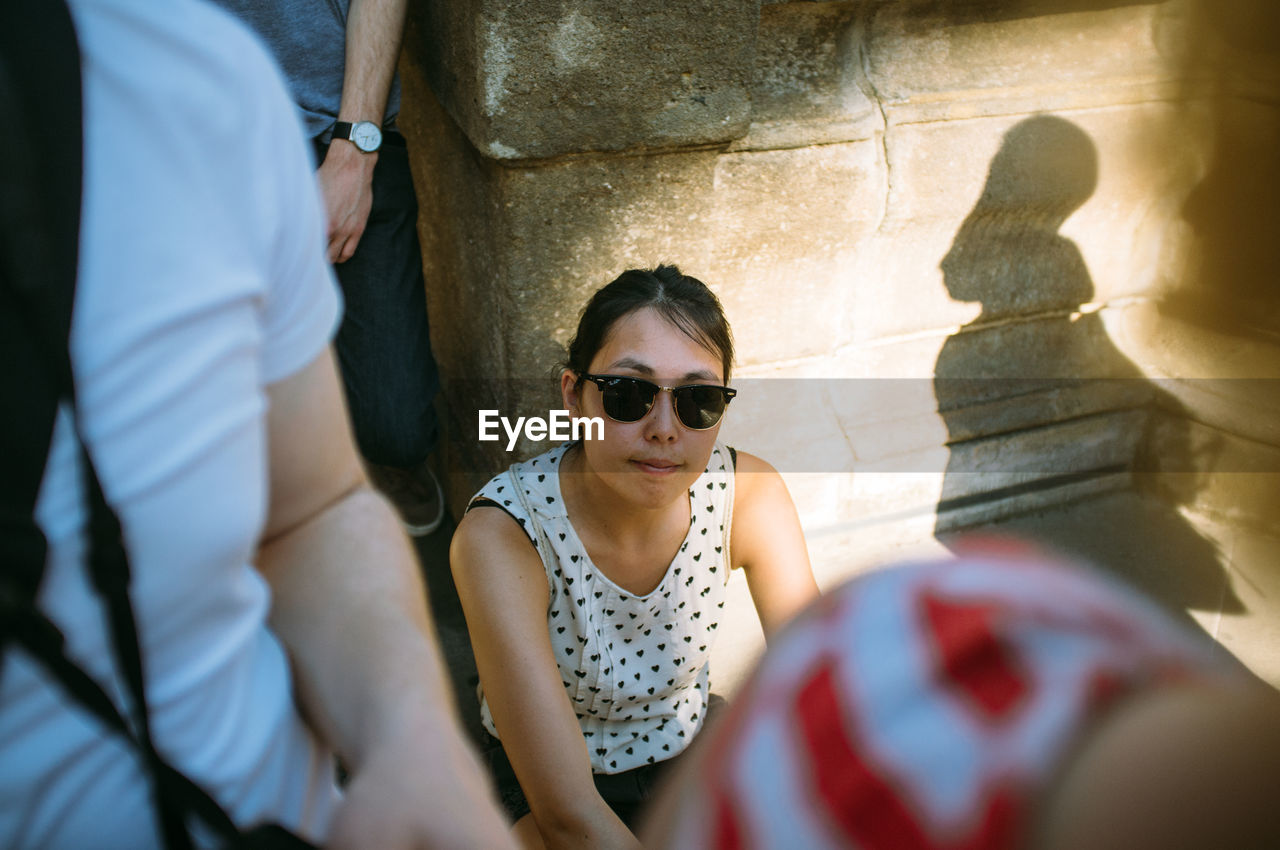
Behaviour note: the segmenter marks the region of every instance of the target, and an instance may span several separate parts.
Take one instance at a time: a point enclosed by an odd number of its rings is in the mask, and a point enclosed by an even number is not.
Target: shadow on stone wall
[[[1280,262],[1280,240],[1275,239],[1275,221],[1280,212],[1280,116],[1276,111],[1277,77],[1280,67],[1280,5],[1271,0],[1200,0],[1190,5],[1183,27],[1196,36],[1188,37],[1184,97],[1190,108],[1207,108],[1212,125],[1208,147],[1211,156],[1203,178],[1187,197],[1181,216],[1194,235],[1195,248],[1185,268],[1186,279],[1167,306],[1194,321],[1210,322],[1233,332],[1260,334],[1273,340],[1280,339],[1280,288],[1275,285]]]
[[[981,303],[982,313],[944,343],[936,364],[934,386],[939,411],[947,427],[950,456],[939,504],[935,535],[944,544],[973,504],[1128,475],[1144,463],[1143,439],[1159,411],[1179,412],[1179,407],[1112,343],[1098,313],[1080,309],[1094,298],[1093,281],[1078,246],[1059,232],[1065,220],[1095,192],[1098,154],[1090,137],[1072,122],[1042,114],[1024,120],[1008,131],[992,164],[981,196],[963,223],[941,265],[946,289],[955,300]],[[1104,527],[1075,527],[1069,520],[1035,527],[1041,543],[1088,560],[1127,578],[1174,609],[1239,610],[1239,600],[1223,598],[1225,581],[1218,550],[1178,513],[1177,505],[1191,500],[1193,489],[1172,500],[1129,508],[1116,499],[1117,511],[1136,510],[1143,515],[1108,517]],[[1194,457],[1188,434],[1169,434],[1166,419],[1160,466],[1181,471],[1202,468],[1204,458]],[[1009,441],[1013,431],[1023,432],[1020,445]],[[1195,476],[1183,476],[1188,488],[1195,487]]]

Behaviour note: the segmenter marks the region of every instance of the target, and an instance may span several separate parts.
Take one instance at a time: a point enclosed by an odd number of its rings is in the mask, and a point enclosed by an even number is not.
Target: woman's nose
[[[645,437],[663,442],[670,442],[676,438],[679,426],[676,417],[674,406],[674,399],[670,390],[664,388],[659,391],[659,395],[645,420],[646,426]]]

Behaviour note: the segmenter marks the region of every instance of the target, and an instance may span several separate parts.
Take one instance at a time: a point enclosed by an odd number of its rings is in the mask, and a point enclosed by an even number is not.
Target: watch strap
[[[333,126],[332,135],[332,139],[338,139],[351,140],[351,136],[354,128],[354,122],[337,121]]]

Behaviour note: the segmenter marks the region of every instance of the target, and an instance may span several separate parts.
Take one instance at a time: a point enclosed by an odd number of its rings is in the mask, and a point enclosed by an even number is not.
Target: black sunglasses
[[[652,408],[660,391],[670,391],[676,416],[683,426],[691,430],[706,430],[715,426],[721,418],[729,402],[736,394],[736,390],[725,386],[705,384],[692,384],[673,387],[665,387],[636,377],[580,373],[580,377],[595,384],[601,390],[603,411],[609,418],[622,423],[636,422],[645,417]]]

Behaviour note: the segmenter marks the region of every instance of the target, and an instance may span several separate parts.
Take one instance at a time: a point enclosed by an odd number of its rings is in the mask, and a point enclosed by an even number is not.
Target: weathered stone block
[[[920,451],[936,446],[1012,433],[1110,411],[1134,409],[1149,400],[1150,393],[1141,383],[1124,381],[1026,382],[1030,388],[1028,392],[996,396],[989,401],[954,408],[941,413],[936,409],[913,409],[905,404],[894,413],[896,417],[869,421],[861,411],[850,411],[841,422],[861,462],[891,463],[894,458],[911,456]],[[886,387],[876,394],[922,395],[925,387]],[[900,382],[877,382],[892,385]]]
[[[708,235],[708,255],[713,276],[723,281],[722,296],[738,341],[739,360],[745,366],[831,353],[850,336],[851,302],[857,283],[849,274],[860,244],[874,226],[882,187],[877,171],[878,147],[869,141],[791,150],[725,154],[716,160],[714,229]]]
[[[985,115],[1004,115],[1148,101],[1178,93],[1171,66],[1176,57],[1163,55],[1164,41],[1157,42],[1162,18],[1162,3],[1107,4],[1113,8],[1099,9],[1097,3],[1062,0],[1041,3],[904,0],[875,5],[867,35],[870,81],[884,104],[890,124],[962,119]]]
[[[750,82],[759,9],[758,0],[701,0],[677,5],[651,0],[621,4],[592,0],[472,0],[464,2],[418,4],[414,7],[411,49],[424,64],[435,91],[478,150],[499,161],[542,159],[589,151],[634,150],[723,143],[746,133],[750,112]]]
[[[831,382],[820,379],[748,378],[733,381],[739,393],[732,404],[721,431],[722,439],[762,457],[783,472],[805,472],[835,473],[852,471],[855,464],[853,450],[835,413],[830,395]]]
[[[864,89],[856,5],[848,2],[834,3],[791,3],[762,8],[753,72],[751,125],[748,135],[732,144],[733,149],[777,149],[872,138],[883,126],[882,114]]]
[[[815,556],[831,566],[828,575],[842,575],[839,564],[864,562],[868,535],[884,546],[917,544],[936,533],[991,522],[1098,495],[1132,488],[1132,474],[1125,470],[1051,481],[1030,476],[1022,480],[1030,485],[1024,490],[995,491],[978,487],[972,490],[976,498],[963,502],[952,500],[940,514],[938,510],[945,477],[940,473],[885,472],[864,470],[842,477],[841,498],[811,505],[800,496],[808,492],[804,482],[792,489],[805,521],[806,537]]]
[[[807,536],[840,521],[844,516],[844,506],[851,476],[825,473],[784,473],[783,477],[801,518],[801,522]]]
[[[926,472],[876,469],[874,464],[869,464],[848,477],[842,500],[832,521],[826,524],[826,528],[863,527],[907,517],[918,517],[931,522],[942,491],[945,465],[948,453],[945,447],[939,446],[930,453],[931,459],[925,466],[934,471]]]
[[[833,356],[824,360],[825,374],[843,377],[870,379],[922,379],[927,382],[931,381],[939,354],[948,339],[958,327],[945,327],[897,337],[876,339],[866,342],[850,339],[844,347]],[[864,318],[855,312],[852,318],[855,327]]]

